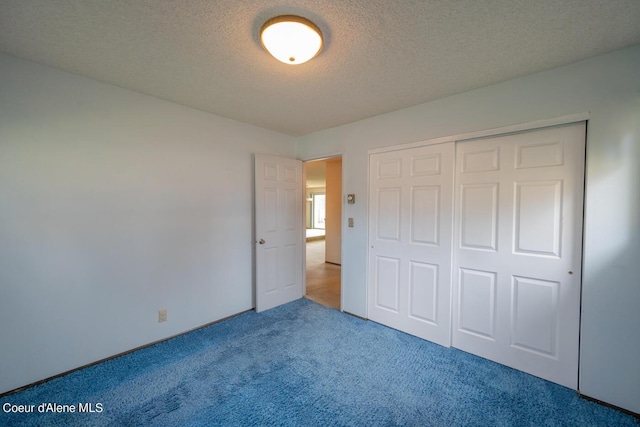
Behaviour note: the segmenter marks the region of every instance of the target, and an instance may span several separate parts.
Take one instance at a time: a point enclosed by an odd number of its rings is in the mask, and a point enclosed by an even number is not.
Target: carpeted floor
[[[68,375],[0,399],[0,409],[6,403],[33,405],[36,413],[6,413],[0,410],[0,426],[56,426],[91,425],[154,426],[243,426],[247,425],[350,426],[639,426],[638,419],[609,408],[581,399],[571,390],[454,349],[447,349],[371,322],[364,321],[304,299],[261,313],[250,312],[128,355]],[[95,413],[37,413],[40,403],[65,404],[75,408],[91,403]]]

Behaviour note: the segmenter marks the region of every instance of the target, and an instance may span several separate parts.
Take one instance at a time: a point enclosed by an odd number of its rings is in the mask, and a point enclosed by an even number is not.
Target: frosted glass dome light
[[[295,65],[304,63],[316,56],[321,50],[323,46],[323,40],[321,31],[315,24],[307,19],[293,15],[286,15],[273,18],[267,21],[262,27],[260,35],[260,40],[262,45],[270,54],[283,63]]]

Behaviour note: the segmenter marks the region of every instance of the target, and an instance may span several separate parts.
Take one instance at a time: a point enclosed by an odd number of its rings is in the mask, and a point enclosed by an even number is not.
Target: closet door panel
[[[445,346],[450,346],[451,330],[451,277],[454,144],[448,143],[370,155],[370,193],[368,317],[372,320]]]
[[[455,347],[572,388],[577,389],[583,190],[585,134],[585,123],[579,123],[535,131],[458,143],[456,149],[456,185],[454,230],[455,234],[452,343]]]

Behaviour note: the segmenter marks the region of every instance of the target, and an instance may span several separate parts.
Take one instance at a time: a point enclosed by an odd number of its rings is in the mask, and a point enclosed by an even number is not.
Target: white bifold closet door
[[[403,150],[374,154],[370,157],[370,204],[368,317],[372,320],[445,346],[450,346],[451,315],[450,306],[451,278],[452,223],[454,144],[448,143]]]
[[[581,259],[584,176],[585,124],[580,123],[524,133],[459,143],[456,148],[456,192],[453,288],[453,346],[577,390],[578,370]]]
[[[368,316],[372,320],[446,346],[450,345],[571,388],[577,389],[585,133],[583,122],[510,135],[376,153],[370,156],[370,195]]]

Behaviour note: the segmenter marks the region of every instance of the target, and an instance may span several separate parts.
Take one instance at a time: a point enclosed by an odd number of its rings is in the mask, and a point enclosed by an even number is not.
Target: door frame
[[[379,153],[442,143],[449,142],[461,142],[466,140],[487,137],[492,137],[514,133],[524,132],[544,128],[561,125],[565,125],[584,121],[588,122],[590,118],[590,112],[583,112],[559,117],[534,121],[475,131],[413,142],[373,149],[368,150],[368,155]]]
[[[455,144],[469,140],[487,137],[496,137],[548,128],[556,126],[575,124],[581,122],[585,122],[585,152],[588,144],[588,125],[591,113],[586,112],[549,119],[536,121],[497,128],[444,137],[368,150],[367,175],[367,250],[372,244],[372,235],[370,234],[371,222],[369,213],[371,209],[370,202],[371,183],[369,178],[371,173],[371,158],[373,154],[383,153],[450,142]],[[582,222],[580,242],[582,243],[580,249],[581,253],[580,260],[580,292],[578,305],[581,306],[584,271],[584,235],[585,231],[584,210],[585,200],[583,196],[582,207]],[[366,277],[365,300],[366,317],[369,318],[369,296],[372,283],[372,278],[370,272],[370,258],[367,254],[366,261]],[[580,343],[581,321],[581,308],[578,317],[578,335],[577,374],[576,391],[580,391]],[[583,190],[585,197],[587,192],[584,176],[586,172],[586,155],[583,173]],[[451,313],[453,313],[453,283],[449,290],[450,294],[450,303]],[[454,254],[452,253],[451,273],[453,273],[454,259]],[[453,330],[451,326],[449,332],[451,343],[453,336]],[[451,239],[454,239],[454,227],[452,231]]]
[[[303,164],[302,176],[303,194],[306,194],[307,169],[306,162],[328,160],[338,158],[343,159],[342,165],[341,190],[342,194],[341,199],[343,203],[343,208],[341,209],[341,241],[340,245],[341,253],[341,259],[340,282],[341,286],[340,299],[340,311],[343,312],[344,303],[343,299],[344,295],[342,288],[344,281],[344,258],[342,255],[344,252],[344,240],[342,237],[344,234],[345,221],[344,196],[344,160],[345,156],[342,152],[338,152],[321,156],[298,158]],[[302,265],[303,271],[306,271],[306,251],[303,251],[302,256]],[[303,296],[306,295],[306,272],[303,276]],[[305,227],[305,223],[303,220],[303,227]],[[303,234],[306,232],[303,228]]]

